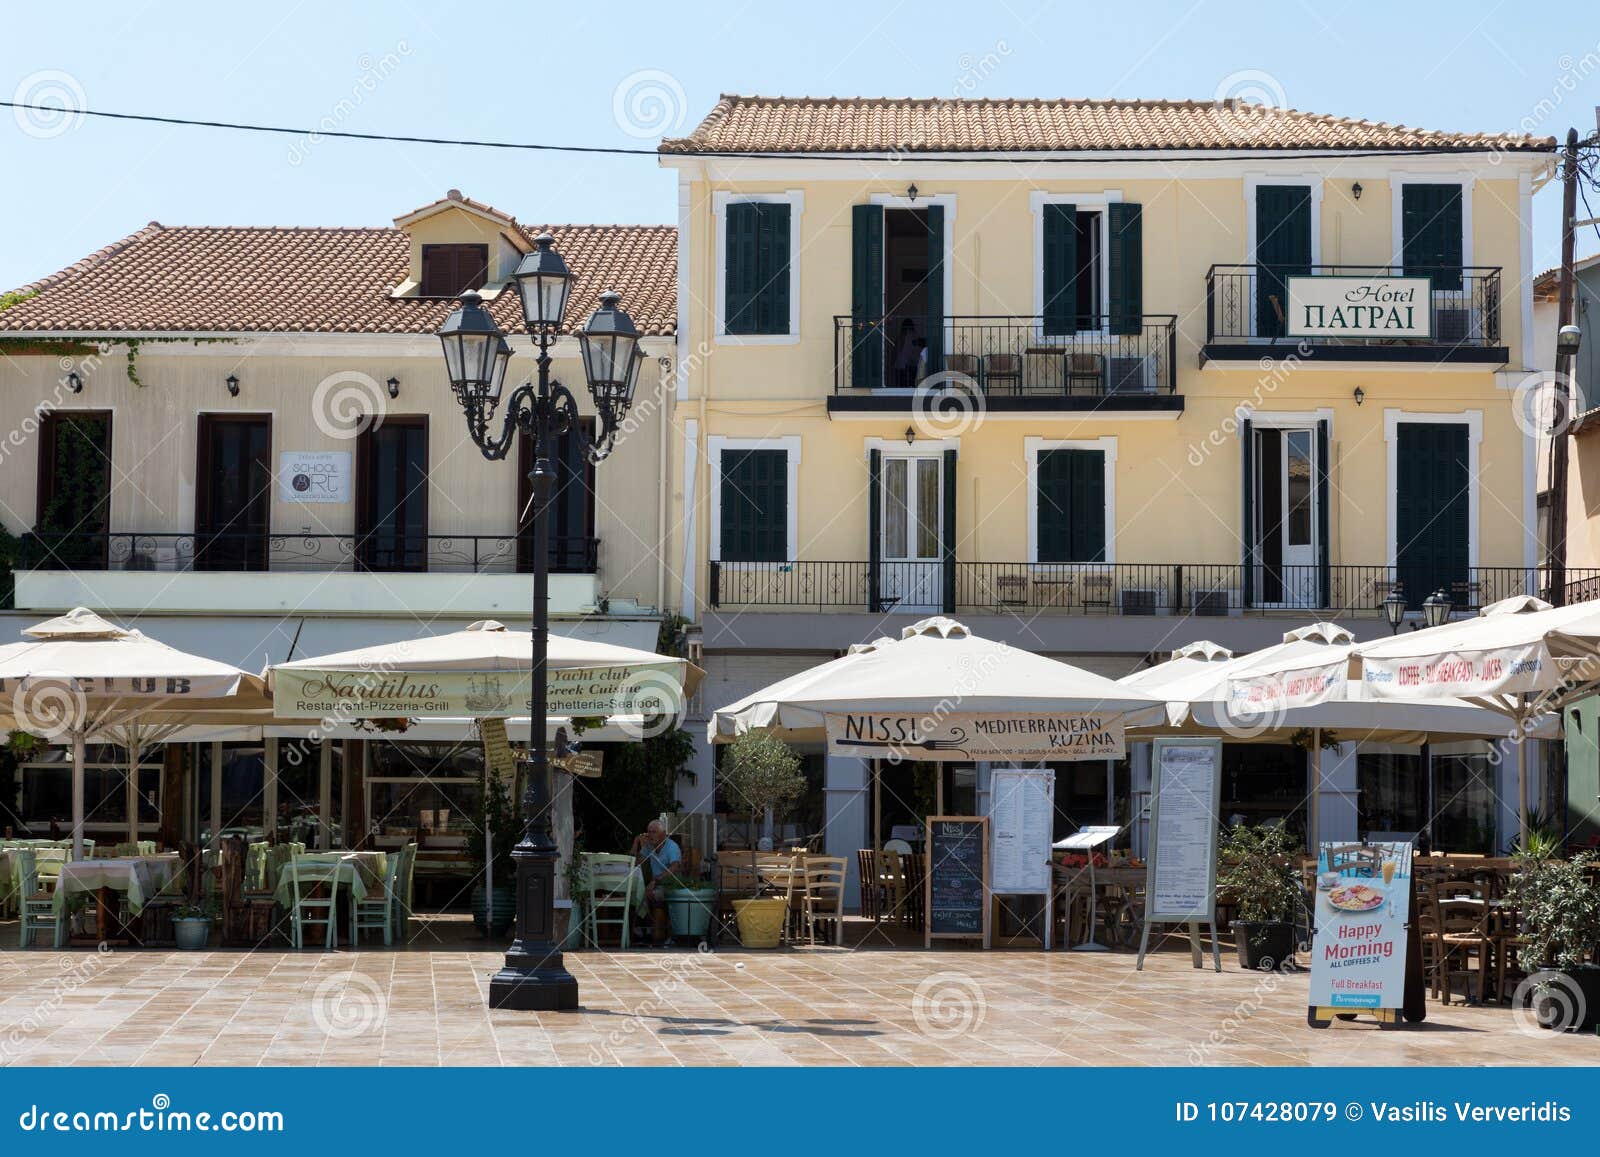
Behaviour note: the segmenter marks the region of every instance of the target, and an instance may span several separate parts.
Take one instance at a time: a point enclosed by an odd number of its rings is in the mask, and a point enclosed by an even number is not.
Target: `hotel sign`
[[[1351,276],[1288,276],[1286,332],[1288,337],[1409,338],[1431,338],[1431,279],[1423,277]]]

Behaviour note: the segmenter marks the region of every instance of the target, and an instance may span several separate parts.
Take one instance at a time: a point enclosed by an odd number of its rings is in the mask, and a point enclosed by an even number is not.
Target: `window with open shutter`
[[[454,297],[468,290],[481,289],[487,280],[488,247],[481,244],[433,244],[422,246],[422,278],[421,295],[425,297]]]
[[[1107,209],[1108,215],[1109,317],[1111,333],[1122,335],[1138,335],[1143,325],[1142,277],[1142,239],[1141,206],[1135,203],[1111,203]]]
[[[1461,268],[1463,257],[1463,221],[1462,188],[1459,184],[1430,184],[1408,183],[1402,187],[1402,259],[1406,276],[1431,276],[1434,290],[1458,291],[1461,287]]]
[[[1074,205],[1050,203],[1043,205],[1042,236],[1043,329],[1045,333],[1055,335],[1075,332],[1078,310],[1075,279],[1078,269],[1078,233],[1077,212]]]
[[[735,335],[789,334],[790,330],[790,239],[791,207],[788,203],[732,202],[725,209],[724,332]]]
[[[788,525],[787,454],[784,450],[725,451],[722,456],[720,507],[721,511],[721,561],[785,561],[789,558]]]
[[[1037,480],[1037,557],[1039,562],[1104,562],[1106,550],[1105,529],[1105,456],[1103,451],[1080,449],[1042,450],[1038,455],[1036,472]]]

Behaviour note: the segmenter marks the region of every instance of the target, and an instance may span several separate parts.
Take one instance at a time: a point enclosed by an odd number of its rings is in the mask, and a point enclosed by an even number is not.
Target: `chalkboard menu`
[[[980,938],[987,948],[989,939],[988,864],[988,818],[969,816],[936,816],[927,818],[925,903],[926,907],[925,944],[936,938]]]

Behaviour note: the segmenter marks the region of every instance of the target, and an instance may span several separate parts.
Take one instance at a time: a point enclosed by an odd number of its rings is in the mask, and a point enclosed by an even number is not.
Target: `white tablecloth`
[[[78,861],[63,864],[54,894],[55,909],[58,919],[62,917],[67,897],[75,893],[93,892],[105,888],[125,893],[129,912],[136,915],[148,900],[162,890],[179,870],[179,858],[175,853],[147,857]]]

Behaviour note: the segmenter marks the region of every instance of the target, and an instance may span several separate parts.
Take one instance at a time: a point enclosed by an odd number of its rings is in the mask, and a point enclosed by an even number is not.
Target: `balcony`
[[[1276,612],[1333,617],[1381,617],[1385,595],[1400,581],[1414,611],[1436,588],[1451,592],[1458,612],[1470,613],[1487,604],[1516,595],[1550,596],[1547,573],[1541,568],[1477,567],[1455,576],[1428,574],[1409,566],[1348,565],[1265,568],[1231,564],[1119,563],[881,563],[855,562],[813,561],[770,563],[713,561],[710,565],[709,603],[721,611],[774,610],[876,613],[916,609],[951,613],[1036,615],[1223,616]],[[1567,569],[1567,601],[1590,597],[1600,586],[1600,570]],[[915,608],[890,592],[919,591]]]
[[[1184,405],[1175,388],[1176,327],[1174,315],[1150,315],[1131,319],[1083,318],[1072,333],[1048,332],[1043,318],[1027,316],[949,316],[942,318],[938,334],[928,341],[925,364],[912,369],[897,367],[897,344],[903,319],[835,317],[834,391],[828,402],[829,413],[904,413],[950,405],[969,406],[968,397],[990,411],[1170,411],[1175,418]]]
[[[24,534],[16,563],[16,607],[44,611],[87,605],[122,611],[297,611],[309,613],[528,613],[532,559],[529,541],[520,535],[408,535],[390,531],[359,534],[202,534],[192,533]],[[592,609],[600,598],[597,538],[560,537],[551,542],[551,612],[576,613]]]
[[[1206,337],[1199,362],[1259,362],[1263,356],[1318,361],[1501,365],[1509,360],[1500,325],[1501,268],[1497,267],[1405,268],[1390,266],[1306,266],[1291,270],[1262,265],[1213,265],[1206,276]]]

